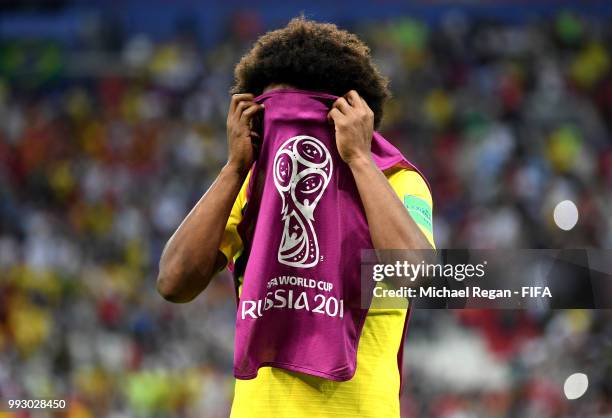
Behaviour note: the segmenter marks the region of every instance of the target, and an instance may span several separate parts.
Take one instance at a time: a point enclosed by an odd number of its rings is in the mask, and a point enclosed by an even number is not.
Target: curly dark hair
[[[235,84],[230,92],[235,93],[248,92],[259,96],[269,84],[286,84],[302,89],[326,92],[339,96],[346,94],[349,90],[354,89],[364,98],[374,113],[374,125],[378,126],[382,118],[384,101],[390,96],[388,81],[378,70],[372,62],[369,48],[355,35],[339,28],[333,24],[315,22],[300,16],[291,20],[286,27],[266,33],[257,40],[252,48],[241,59],[235,68]]]

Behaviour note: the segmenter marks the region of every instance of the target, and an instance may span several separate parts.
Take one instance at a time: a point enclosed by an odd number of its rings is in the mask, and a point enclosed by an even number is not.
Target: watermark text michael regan
[[[520,290],[502,289],[485,289],[477,286],[467,287],[460,289],[452,289],[445,287],[424,287],[416,288],[404,286],[394,289],[386,289],[377,286],[373,290],[374,297],[379,298],[466,298],[474,297],[475,298],[484,298],[492,300],[500,298],[512,298],[518,296],[525,298],[553,297],[550,290],[547,286],[523,286]]]

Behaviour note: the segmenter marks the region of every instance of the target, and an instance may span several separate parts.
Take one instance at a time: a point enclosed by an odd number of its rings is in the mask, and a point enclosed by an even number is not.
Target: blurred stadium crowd
[[[233,391],[231,371],[235,303],[229,276],[222,273],[205,294],[189,305],[175,306],[164,302],[154,291],[157,262],[164,242],[212,181],[226,158],[225,120],[234,65],[261,28],[255,14],[229,25],[226,41],[204,51],[189,31],[177,30],[176,38],[153,42],[145,34],[124,38],[109,30],[89,34],[68,47],[42,40],[8,39],[0,41],[0,398],[62,398],[70,401],[67,417],[227,417]],[[517,25],[478,21],[450,13],[435,29],[415,19],[404,18],[352,27],[371,47],[377,63],[392,82],[393,100],[389,103],[381,130],[423,170],[433,187],[436,242],[439,248],[511,248],[612,247],[612,22],[561,12],[556,17]],[[406,347],[403,409],[405,416],[438,418],[603,416],[612,413],[612,315],[606,311],[433,311],[414,313]],[[577,226],[569,232],[558,229],[551,214],[557,202],[568,199],[576,203],[580,218]],[[577,371],[589,375],[589,389],[583,398],[569,402],[563,394],[564,378]]]

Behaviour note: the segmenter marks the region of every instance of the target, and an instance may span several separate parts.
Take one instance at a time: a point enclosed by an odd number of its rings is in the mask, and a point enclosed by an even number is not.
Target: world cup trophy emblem
[[[290,138],[283,143],[275,155],[274,164],[274,183],[282,199],[282,211],[283,231],[280,245],[278,251],[278,262],[290,266],[308,268],[315,266],[319,261],[319,247],[316,233],[314,227],[314,212],[330,181],[333,170],[333,166],[330,152],[320,140],[310,136],[301,135]]]

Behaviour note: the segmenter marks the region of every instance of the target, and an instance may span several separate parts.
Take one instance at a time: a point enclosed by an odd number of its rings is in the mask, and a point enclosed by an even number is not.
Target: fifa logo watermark
[[[330,152],[320,140],[310,136],[300,135],[289,139],[284,142],[276,153],[273,166],[274,172],[274,183],[282,199],[282,219],[284,224],[281,241],[278,251],[278,261],[282,264],[295,267],[314,267],[319,261],[319,249],[317,237],[314,227],[314,211],[329,184],[333,170],[333,166]]]

